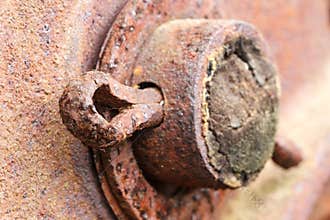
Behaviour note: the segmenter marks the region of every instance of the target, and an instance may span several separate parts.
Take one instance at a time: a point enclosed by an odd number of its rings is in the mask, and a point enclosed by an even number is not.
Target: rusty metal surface
[[[101,60],[98,65],[100,70],[108,72],[124,83],[130,84],[130,73],[138,75],[144,70],[136,64],[133,70],[132,66],[137,63],[136,58],[140,53],[140,48],[150,39],[150,35],[159,24],[169,19],[186,17],[190,18],[206,16],[209,18],[229,18],[231,11],[236,18],[244,17],[263,30],[267,41],[267,35],[270,39],[269,45],[275,49],[280,44],[276,40],[280,42],[285,36],[279,36],[275,41],[270,38],[276,36],[277,32],[273,32],[272,25],[276,25],[276,22],[283,26],[290,26],[291,22],[283,22],[275,20],[268,20],[268,23],[257,20],[253,17],[253,11],[249,12],[245,11],[238,15],[240,10],[246,10],[242,7],[248,5],[232,3],[220,5],[224,7],[215,13],[211,9],[216,8],[212,6],[222,3],[218,2],[209,2],[209,4],[202,4],[201,7],[189,7],[194,2],[182,2],[172,5],[176,10],[172,11],[168,9],[172,3],[165,1],[157,2],[153,4],[148,4],[148,2],[141,2],[137,1],[127,5],[119,16],[110,32],[110,37]],[[286,98],[293,94],[293,92],[299,87],[290,85],[292,83],[298,85],[307,79],[298,74],[296,69],[289,72],[284,70],[280,75],[285,78],[283,86],[285,95],[282,96],[282,102],[285,103]],[[277,51],[278,55],[276,61],[280,62],[279,66],[280,72],[286,64],[288,52],[286,51],[281,53]],[[306,71],[306,66],[302,65],[298,67],[302,73]],[[273,14],[281,13],[285,13],[285,7],[283,11],[274,9]],[[319,64],[325,61],[316,60],[314,68],[317,68]],[[262,5],[271,7],[279,3],[270,3]],[[304,30],[302,25],[302,29],[292,30],[299,32]],[[315,51],[320,53],[324,53],[323,49]],[[256,4],[251,7],[260,7],[260,5]],[[329,33],[322,29],[325,34]],[[323,45],[326,45],[325,41],[323,41]],[[207,5],[210,7],[202,7]],[[318,43],[322,44],[319,40]],[[305,69],[301,69],[303,66]]]
[[[327,38],[329,34],[327,15],[328,6],[327,2],[321,0],[314,2],[307,0],[296,2],[288,2],[280,0],[268,2],[269,1],[257,1],[253,3],[246,1],[234,0],[236,1],[226,1],[222,0],[216,1],[207,0],[202,2],[194,1],[157,1],[153,2],[143,1],[131,1],[124,9],[109,33],[110,38],[98,64],[101,71],[110,73],[116,75],[120,73],[120,77],[118,80],[124,82],[134,70],[129,68],[134,68],[135,58],[139,52],[138,49],[148,39],[155,28],[165,21],[175,18],[208,18],[235,19],[245,21],[254,25],[264,36],[269,45],[270,51],[279,68],[279,72],[284,80],[280,81],[283,92],[282,100],[285,101],[286,97],[290,97],[300,85],[313,79],[314,74],[304,74],[308,72],[318,72],[327,59],[328,45]],[[312,62],[302,62],[307,59]]]
[[[97,158],[97,168],[101,175],[106,174],[107,178],[100,178],[109,203],[119,218],[131,217],[135,219],[184,218],[208,218],[221,199],[214,199],[224,192],[204,189],[193,190],[192,187],[204,187],[211,186],[215,188],[229,184],[228,175],[236,175],[233,171],[227,169],[217,176],[206,178],[207,174],[217,171],[203,170],[198,165],[204,162],[203,166],[212,166],[204,154],[204,161],[190,163],[201,157],[200,153],[208,152],[205,145],[198,145],[199,150],[194,150],[194,145],[181,146],[179,142],[194,139],[194,133],[182,125],[191,123],[203,130],[202,117],[189,117],[191,108],[182,106],[192,105],[199,115],[203,115],[202,108],[206,99],[205,95],[206,87],[212,90],[228,86],[230,82],[223,84],[210,84],[217,71],[217,62],[226,62],[222,59],[245,57],[253,72],[236,72],[239,74],[249,76],[249,80],[240,79],[243,83],[240,90],[246,97],[254,99],[256,90],[266,91],[266,96],[259,95],[269,103],[268,107],[276,112],[278,95],[278,84],[274,69],[265,56],[262,41],[258,33],[248,24],[229,20],[184,20],[180,19],[166,24],[155,30],[163,36],[154,33],[154,37],[144,47],[138,61],[138,68],[142,71],[132,77],[133,87],[125,86],[116,81],[107,72],[91,71],[71,81],[65,89],[60,101],[60,113],[67,128],[87,146],[97,149],[109,148],[98,152],[103,158]],[[145,134],[140,132],[133,140],[146,140],[142,146],[150,149],[134,154],[132,150],[140,151],[138,143],[133,146],[131,136],[138,130],[157,125],[162,121],[161,125]],[[270,138],[270,151],[266,160],[270,157],[273,147],[274,129],[271,135],[267,133],[254,133],[246,136],[258,135],[257,139]],[[144,175],[155,175],[163,185],[153,186]],[[174,177],[162,170],[162,166],[176,168]],[[224,99],[217,103],[210,99],[208,104],[224,109]],[[265,115],[261,124],[274,123],[274,117]],[[252,93],[243,92],[245,82],[254,89]],[[182,114],[180,118],[170,119],[179,111],[187,111],[189,114]],[[179,193],[175,192],[181,184],[189,188]],[[177,121],[184,132],[178,130],[172,132],[171,127],[176,127]],[[141,163],[150,164],[153,170],[143,167]],[[182,75],[176,77],[174,85],[171,73]],[[146,87],[152,85],[158,87],[137,89],[138,85]],[[247,173],[245,177],[247,182],[254,174]],[[261,150],[269,150],[265,148],[250,153],[260,155]],[[202,87],[181,85],[188,82]],[[165,108],[165,120],[159,103]],[[197,135],[197,143],[206,141]],[[187,70],[176,67],[182,67],[184,63],[188,64]],[[179,172],[183,173],[184,182],[180,179]],[[173,157],[173,152],[178,157],[184,156],[188,159]],[[257,109],[265,105],[254,104]],[[163,183],[173,183],[168,192],[169,186]],[[186,43],[184,39],[176,39],[179,37],[187,37]],[[162,160],[156,155],[165,152],[161,156]],[[164,185],[168,190],[164,195]],[[178,166],[171,164],[174,160]],[[186,60],[178,60],[186,56]],[[233,95],[229,93],[222,97]],[[167,165],[164,159],[170,161]],[[271,129],[276,125],[270,124]],[[254,157],[249,156],[255,163]],[[177,137],[173,139],[173,132]],[[166,48],[171,49],[169,54]],[[186,151],[193,154],[182,153]],[[168,64],[173,64],[172,69]],[[264,142],[261,146],[266,147]],[[211,93],[211,98],[215,95]]]
[[[180,145],[181,141],[194,140],[194,134],[189,127],[182,126],[186,123],[193,123],[202,131],[202,99],[205,88],[204,79],[211,76],[207,73],[211,55],[223,56],[228,55],[236,51],[228,45],[231,44],[236,45],[242,37],[253,44],[256,51],[262,50],[258,56],[264,56],[259,38],[254,30],[246,24],[230,21],[212,21],[203,20],[191,21],[181,20],[174,23],[173,32],[182,31],[181,36],[198,36],[193,39],[188,38],[180,52],[178,44],[182,44],[182,39],[170,38],[171,34],[176,37],[175,33],[170,32],[168,37],[164,31],[166,44],[157,41],[159,36],[155,34],[155,40],[151,40],[151,46],[145,46],[145,51],[158,51],[165,54],[142,54],[140,62],[146,61],[148,65],[139,62],[138,68],[143,72],[133,76],[133,86],[146,82],[155,84],[162,90],[164,97],[166,117],[160,127],[147,133],[153,135],[154,140],[148,138],[145,147],[152,147],[143,153],[139,159],[140,165],[144,161],[148,162],[154,170],[151,171],[142,166],[142,170],[150,175],[158,175],[159,180],[166,183],[165,179],[174,184],[189,187],[205,187],[209,186],[218,187],[219,183],[216,176],[206,178],[207,175],[212,175],[215,171],[206,170],[198,165],[203,161],[191,162],[203,156],[207,167],[206,146],[199,143],[201,149],[196,150],[197,146],[191,145]],[[110,187],[105,189],[110,204],[118,215],[125,213],[134,219],[155,218],[189,218],[194,216],[198,218],[208,218],[221,199],[216,199],[221,192],[203,189],[192,190],[187,189],[185,193],[170,195],[164,195],[150,184],[145,178],[137,164],[130,141],[119,145],[114,149],[107,149],[97,152],[102,155],[98,162],[98,172],[106,174],[107,178],[102,181],[103,187],[108,183]],[[109,131],[108,125],[100,126],[98,124],[110,124],[117,116],[108,123],[96,111],[92,98],[98,89],[105,85],[110,93],[104,92],[98,96],[103,98],[103,104],[113,104],[115,100],[104,101],[108,96],[112,97],[111,90],[117,86],[114,81],[104,73],[98,72],[89,72],[83,80],[71,82],[66,89],[60,101],[61,112],[64,122],[72,132],[88,146],[94,147],[113,143],[112,139],[99,131]],[[264,74],[268,77],[268,83],[263,82],[270,87],[270,99],[277,99],[276,77],[263,57],[257,62],[262,62]],[[170,58],[176,60],[173,66],[183,66],[178,59],[183,55],[180,53],[188,53],[187,60],[181,60],[182,64],[194,62],[193,58],[202,60],[192,69],[187,68],[187,72],[167,66]],[[234,175],[226,170],[219,179],[224,182],[220,185],[229,184],[226,175]],[[177,110],[187,111],[188,116],[182,118],[181,123],[177,117]],[[161,165],[176,169],[174,175],[162,170]],[[177,126],[176,121],[180,122],[184,133],[179,130],[172,132],[170,127]],[[198,116],[196,121],[189,114],[196,115],[188,105],[196,106]],[[171,53],[167,58],[165,48],[177,48],[177,53]],[[183,76],[177,76],[176,84],[171,83],[174,79],[171,73],[175,74],[182,72]],[[203,86],[195,91],[191,85],[199,82]],[[187,94],[178,88],[188,88],[187,81],[191,84]],[[161,57],[162,60],[151,61],[151,57]],[[201,55],[191,55],[198,48]],[[160,157],[164,158],[171,163],[160,161]],[[190,31],[199,31],[195,33],[185,33],[186,29]],[[140,140],[148,137],[140,133]],[[268,106],[272,109],[276,109],[276,104]],[[161,68],[148,70],[148,67],[157,67]],[[252,56],[249,52],[245,51],[247,57]],[[124,118],[121,127],[126,127]],[[178,110],[175,103],[181,103]],[[274,131],[268,138],[273,139]],[[197,142],[205,142],[198,137]],[[100,167],[108,167],[104,172]],[[169,134],[161,132],[170,130]],[[184,174],[182,176],[176,175],[180,172]],[[183,152],[194,152],[188,155]],[[139,150],[138,146],[134,146],[135,150]],[[186,158],[175,158],[181,156],[186,156]],[[271,141],[270,148],[272,149],[273,141]],[[173,139],[173,133],[178,137]],[[258,138],[264,138],[261,133]],[[176,144],[171,139],[179,141]],[[176,151],[180,153],[173,157]],[[163,49],[156,46],[163,45]],[[229,52],[223,48],[228,47]],[[171,72],[165,71],[172,68]],[[205,154],[200,156],[200,151]],[[189,173],[194,174],[189,178]],[[195,185],[198,180],[200,185]],[[258,75],[259,79],[264,75]],[[175,116],[173,120],[168,118]],[[159,157],[153,152],[159,153]],[[186,99],[180,97],[191,97]],[[118,139],[114,134],[113,138]],[[257,69],[258,64],[254,64]],[[252,82],[257,81],[253,78]],[[267,95],[265,99],[269,99]]]
[[[59,113],[58,100],[70,78],[78,77],[81,72],[89,70],[95,65],[101,45],[116,14],[124,4],[124,1],[109,1],[105,0],[91,1],[36,1],[0,1],[0,99],[0,218],[7,219],[59,219],[68,218],[83,219],[112,218],[112,214],[104,197],[92,164],[93,160],[88,149],[69,133],[63,125]]]
[[[58,111],[57,102],[68,80],[91,68],[96,59],[101,44],[115,13],[124,3],[120,1],[56,1],[49,2],[29,1],[1,1],[0,6],[1,73],[0,84],[1,121],[0,144],[1,177],[0,182],[0,214],[5,218],[83,218],[110,217],[97,186],[88,152],[79,142],[69,134],[61,123]],[[154,11],[160,11],[157,20],[183,11],[184,17],[196,17],[231,18],[244,20],[255,25],[264,35],[280,72],[282,85],[280,130],[300,145],[306,159],[298,168],[285,172],[270,163],[251,187],[228,196],[226,207],[219,209],[215,208],[215,218],[222,216],[223,219],[307,219],[312,212],[319,196],[329,177],[329,141],[330,125],[328,114],[330,110],[329,101],[329,18],[327,1],[290,1],[280,0],[272,1],[262,0],[254,1],[220,1],[191,1],[156,7]],[[122,35],[124,30],[137,34],[144,26],[116,26],[117,49],[112,52],[106,51],[110,59],[103,63],[108,63],[106,70],[123,65],[119,57],[125,57],[123,50],[134,51],[134,47],[122,42],[130,41],[131,36]],[[201,8],[203,13],[196,13],[196,8]],[[136,15],[138,11],[125,11]],[[145,18],[145,24],[152,21]],[[128,74],[134,71],[126,69]]]
[[[108,156],[98,159],[99,170],[106,168],[107,172],[101,174],[106,176],[103,183],[108,194],[108,198],[115,213],[123,219],[127,218],[132,219],[188,219],[192,218],[203,219],[208,219],[212,218],[212,213],[205,210],[214,210],[223,200],[223,196],[224,192],[219,191],[213,192],[209,189],[193,190],[176,188],[168,194],[164,194],[157,190],[145,178],[135,159],[130,142],[126,142],[115,148],[106,149],[104,153]],[[107,158],[111,158],[110,162]]]
[[[259,33],[249,24],[237,21],[227,20],[214,20],[183,19],[167,22],[158,27],[141,49],[135,67],[141,69],[141,73],[132,75],[132,85],[147,81],[156,84],[162,89],[164,96],[164,120],[162,124],[137,140],[133,147],[138,161],[143,171],[150,177],[164,183],[170,183],[190,187],[209,187],[213,188],[226,187],[236,188],[246,184],[256,177],[273,152],[275,129],[277,120],[278,100],[278,84],[276,72],[265,54],[264,43]]]

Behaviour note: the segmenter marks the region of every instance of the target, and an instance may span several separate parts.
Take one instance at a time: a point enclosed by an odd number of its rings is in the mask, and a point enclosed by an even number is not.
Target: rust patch
[[[274,138],[276,129],[278,109],[278,100],[279,92],[277,75],[274,67],[265,57],[258,45],[252,40],[239,37],[224,44],[222,52],[212,56],[209,61],[209,68],[205,99],[207,103],[205,108],[207,113],[205,121],[207,121],[206,140],[209,159],[213,167],[218,171],[223,182],[232,187],[238,187],[246,184],[256,177],[272,154],[274,147]]]

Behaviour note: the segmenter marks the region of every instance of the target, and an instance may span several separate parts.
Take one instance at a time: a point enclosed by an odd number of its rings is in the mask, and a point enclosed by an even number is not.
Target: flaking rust
[[[220,51],[209,57],[209,61],[208,76],[205,81],[204,104],[204,132],[208,149],[208,156],[211,164],[220,174],[220,178],[227,185],[231,187],[238,187],[246,184],[256,177],[273,152],[274,146],[274,138],[277,122],[279,89],[277,75],[274,67],[267,59],[255,41],[241,37],[231,39],[225,43]]]

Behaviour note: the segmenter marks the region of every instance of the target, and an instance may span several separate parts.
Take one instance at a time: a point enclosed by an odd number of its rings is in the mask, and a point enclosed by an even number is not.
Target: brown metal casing
[[[151,83],[158,86],[162,91],[164,98],[164,119],[160,126],[141,136],[134,145],[135,154],[140,165],[145,174],[157,181],[190,187],[238,187],[246,184],[257,175],[271,155],[273,150],[278,104],[278,80],[275,69],[267,57],[265,43],[259,33],[250,25],[243,22],[231,20],[213,20],[183,19],[170,21],[157,28],[141,50],[135,65],[139,71],[133,71],[132,84]],[[231,59],[229,67],[224,67],[227,59]]]

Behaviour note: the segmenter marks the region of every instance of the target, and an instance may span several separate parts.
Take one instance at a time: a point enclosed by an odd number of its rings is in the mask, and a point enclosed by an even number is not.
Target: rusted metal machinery
[[[59,149],[40,148],[37,157],[22,157],[22,163],[41,161],[33,175],[33,168],[17,167],[9,148],[3,152],[5,171],[15,167],[13,179],[5,172],[1,181],[0,208],[6,218],[21,217],[54,218],[73,217],[78,218],[163,219],[326,219],[330,217],[328,203],[330,155],[329,146],[330,122],[326,115],[330,110],[327,84],[330,80],[328,2],[236,1],[142,1],[92,1],[85,3],[70,3],[76,15],[59,24],[71,28],[63,31],[66,41],[56,38],[50,27],[60,20],[56,17],[53,24],[44,24],[40,32],[41,41],[45,40],[45,46],[40,49],[56,57],[42,62],[48,74],[53,69],[53,75],[40,76],[35,62],[41,59],[38,53],[30,54],[31,61],[22,54],[27,71],[17,67],[18,54],[11,60],[9,54],[17,53],[9,38],[11,23],[5,23],[3,38],[5,43],[3,61],[7,66],[3,82],[4,94],[11,94],[11,76],[17,79],[30,70],[27,84],[43,90],[47,84],[53,92],[43,92],[42,97],[52,97],[48,109],[53,108],[59,128],[48,128],[51,111],[30,109],[25,100],[38,100],[39,90],[33,90],[28,98],[15,96],[14,103],[23,103],[10,108],[38,115],[32,122],[32,138],[16,135],[19,142],[33,146],[47,140]],[[7,3],[1,20],[11,15],[11,7],[23,10],[29,6],[22,3]],[[11,130],[7,119],[5,133],[1,134],[4,145],[10,146]],[[19,178],[23,180],[34,180],[34,184],[26,183],[14,188],[6,183]],[[54,152],[69,161],[70,168],[61,160],[56,160],[51,156]],[[1,100],[5,109],[11,106],[6,95]],[[69,135],[61,124],[59,112],[66,127],[78,140]],[[46,84],[34,84],[36,79],[46,79]],[[34,118],[23,113],[19,116],[23,120]],[[11,192],[24,190],[22,198]],[[44,4],[56,14],[56,6]],[[17,134],[28,134],[30,129],[22,129]],[[25,86],[15,94],[26,94]],[[10,205],[17,200],[20,208]],[[77,33],[80,23],[85,29]],[[278,166],[266,162],[271,158]],[[76,169],[74,177],[67,172]],[[40,179],[54,171],[55,175]],[[58,40],[58,44],[52,44],[53,37]],[[60,100],[58,110],[55,100]],[[280,97],[280,83],[283,91]],[[27,25],[27,30],[35,30]],[[54,189],[54,184],[62,187]],[[54,80],[61,85],[52,84]]]

